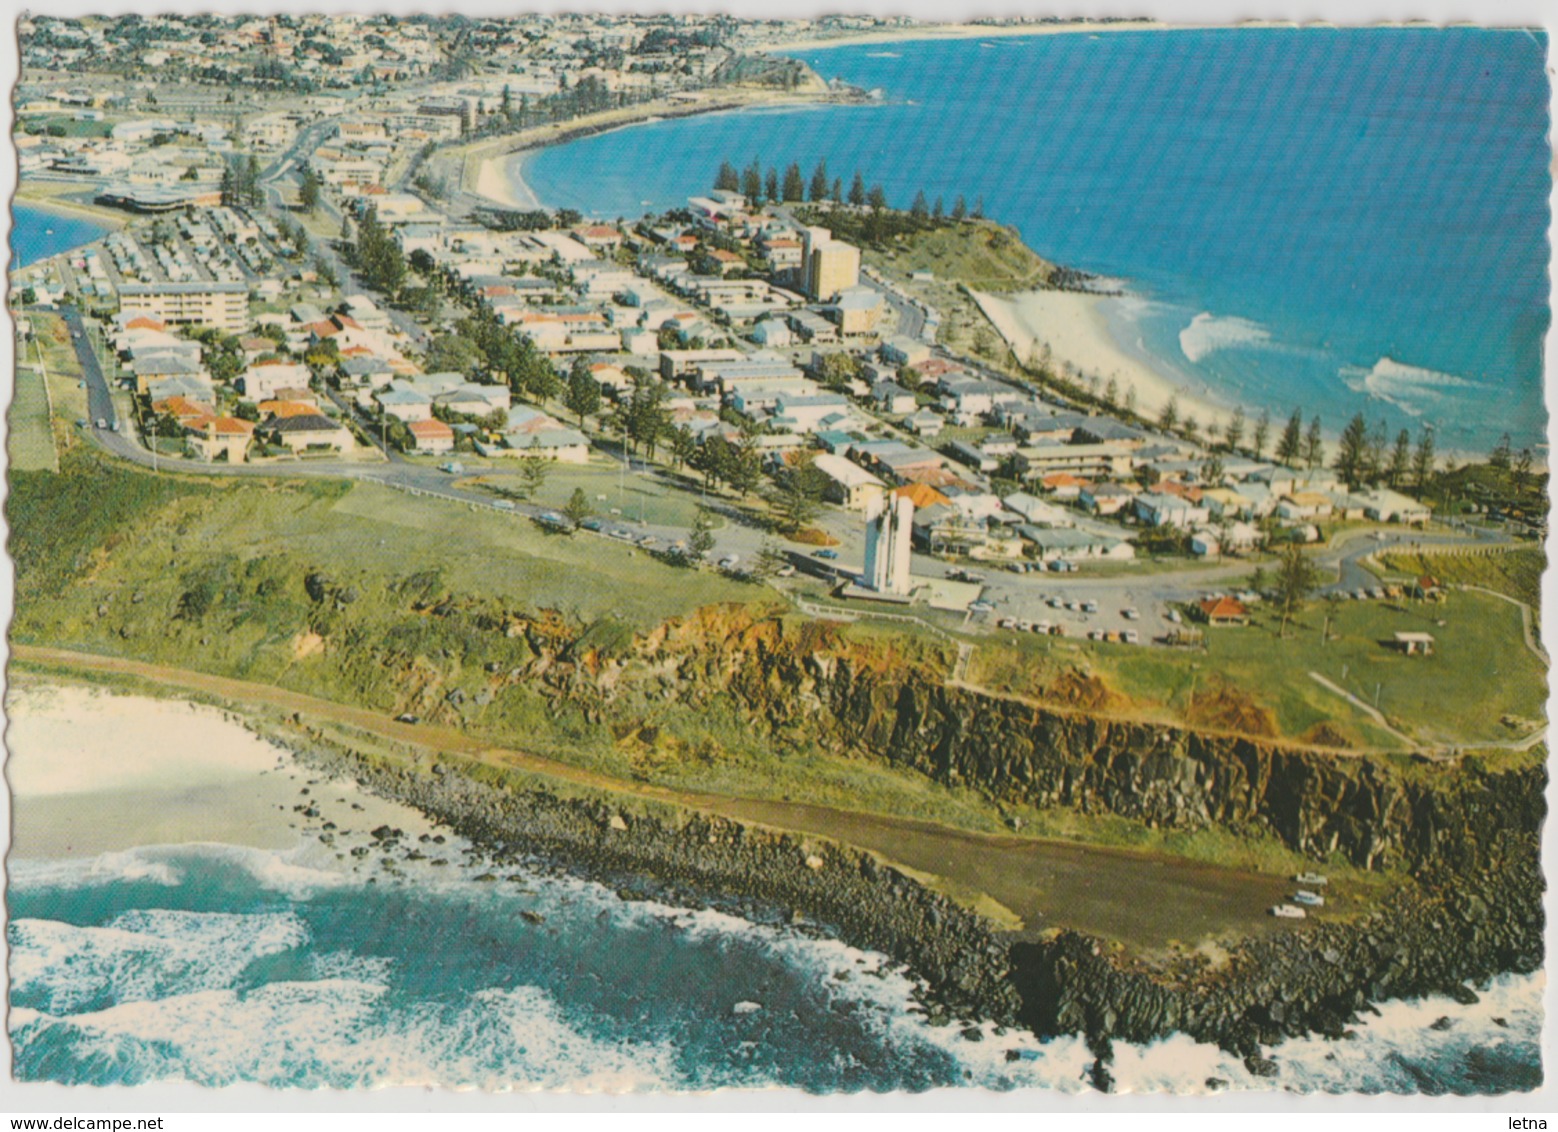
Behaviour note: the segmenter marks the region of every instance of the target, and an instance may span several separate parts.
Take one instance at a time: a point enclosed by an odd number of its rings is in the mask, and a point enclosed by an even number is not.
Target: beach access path
[[[1266,915],[1267,907],[1285,898],[1289,878],[1149,852],[1016,835],[967,831],[925,821],[796,802],[684,792],[618,778],[523,751],[495,746],[448,726],[403,722],[376,712],[272,686],[125,658],[13,643],[12,658],[40,670],[128,677],[174,691],[218,697],[234,710],[267,708],[348,727],[435,753],[566,782],[595,791],[635,797],[778,830],[824,837],[875,853],[1010,929],[1032,932],[1065,927],[1119,941],[1145,954],[1161,953],[1173,940],[1192,947],[1203,941],[1292,929]]]

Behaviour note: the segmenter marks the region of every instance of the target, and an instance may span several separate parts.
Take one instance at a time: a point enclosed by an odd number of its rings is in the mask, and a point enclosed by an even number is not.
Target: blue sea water
[[[21,203],[13,203],[11,210],[12,224],[10,240],[12,249],[11,266],[13,270],[97,240],[108,231],[103,226],[72,215],[44,210]]]
[[[315,842],[278,852],[216,845],[150,847],[89,860],[13,861],[10,897],[11,1036],[18,1079],[96,1085],[178,1081],[342,1088],[388,1084],[509,1089],[667,1090],[783,1086],[817,1093],[966,1086],[1084,1091],[1092,1056],[1079,1036],[1046,1041],[985,1025],[981,1042],[968,1041],[957,1026],[930,1027],[912,1006],[910,981],[882,956],[715,912],[623,901],[602,886],[525,870],[519,880],[480,881],[457,839],[431,853],[449,863],[405,862],[399,879],[368,863],[355,872]],[[1472,1007],[1444,999],[1392,1003],[1359,1026],[1356,1041],[1296,1040],[1271,1049],[1281,1070],[1276,1081],[1253,1080],[1235,1058],[1181,1036],[1145,1045],[1116,1044],[1115,1075],[1122,1091],[1197,1092],[1213,1077],[1236,1089],[1471,1094],[1529,1089],[1539,1085],[1542,975],[1499,977]],[[1443,1015],[1454,1020],[1448,1031],[1429,1028]]]
[[[1060,262],[1124,280],[1138,301],[1116,316],[1115,336],[1196,394],[1282,415],[1301,405],[1335,431],[1359,409],[1391,430],[1435,425],[1440,450],[1485,451],[1507,430],[1517,446],[1543,447],[1542,339],[1549,324],[1546,36],[1521,30],[1267,29],[1060,35],[832,48],[801,54],[821,74],[882,92],[880,105],[742,112],[649,123],[543,150],[523,161],[522,176],[546,204],[632,218],[707,189],[720,162],[813,166],[822,157],[847,186],[856,168],[904,207],[920,189],[950,206],[958,193],[1019,230],[1037,251]]]

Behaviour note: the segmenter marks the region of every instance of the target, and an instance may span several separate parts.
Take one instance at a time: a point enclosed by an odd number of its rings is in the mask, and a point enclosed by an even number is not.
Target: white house
[[[1208,522],[1208,509],[1199,506],[1180,496],[1151,492],[1135,496],[1134,508],[1137,515],[1142,521],[1154,526],[1170,526],[1185,529]]]
[[[1389,489],[1381,488],[1361,493],[1366,518],[1381,522],[1392,522],[1416,525],[1425,523],[1431,518],[1431,509],[1421,502]]]
[[[829,480],[823,496],[851,510],[865,510],[873,501],[882,498],[887,486],[880,478],[841,456],[824,453],[814,458],[813,467]]]
[[[248,368],[238,381],[239,389],[248,400],[256,401],[274,399],[277,391],[284,389],[308,389],[312,375],[307,366],[283,363],[261,363]]]
[[[425,421],[433,418],[432,408],[433,402],[430,396],[397,380],[372,395],[384,413],[409,424],[414,421]]]

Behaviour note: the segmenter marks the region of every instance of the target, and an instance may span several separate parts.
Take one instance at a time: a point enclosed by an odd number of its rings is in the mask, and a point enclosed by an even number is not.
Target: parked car
[[[595,517],[588,517],[583,520],[579,524],[582,529],[593,532],[599,532],[603,529],[604,525],[603,521]]]
[[[1134,620],[1139,619],[1139,611],[1133,607],[1129,607],[1122,610],[1123,617],[1128,620]]]
[[[829,548],[824,548],[813,552],[813,556],[819,559],[830,560],[836,560],[838,556],[837,552]]]

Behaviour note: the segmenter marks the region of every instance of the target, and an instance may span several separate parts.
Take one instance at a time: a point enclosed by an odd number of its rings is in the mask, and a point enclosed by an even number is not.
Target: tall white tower
[[[914,503],[907,495],[890,494],[871,501],[866,512],[867,533],[864,571],[861,581],[865,587],[880,593],[903,596],[910,594],[910,567],[912,547],[912,522]]]

